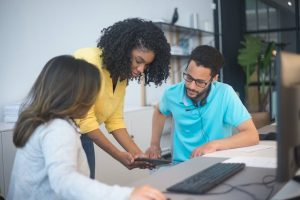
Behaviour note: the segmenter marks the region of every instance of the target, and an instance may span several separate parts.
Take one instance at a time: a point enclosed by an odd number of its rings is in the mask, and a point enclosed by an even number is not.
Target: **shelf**
[[[183,58],[189,58],[190,56],[190,54],[171,54],[172,57]]]
[[[187,62],[190,57],[193,50],[200,45],[208,44],[213,45],[214,43],[216,34],[213,32],[203,30],[195,28],[188,27],[177,25],[173,25],[169,23],[163,22],[154,22],[155,25],[163,31],[169,44],[171,48],[170,53],[171,53],[170,72],[170,84],[174,84],[182,81],[181,75],[186,67]]]
[[[162,22],[155,22],[156,25],[163,30],[168,31],[179,32],[187,34],[201,34],[203,36],[213,36],[216,34],[213,32],[207,31],[199,29],[187,27],[177,25],[173,25],[168,23]]]
[[[260,86],[263,84],[260,82],[251,82],[250,81],[249,86]],[[272,82],[268,81],[265,81],[265,85],[267,86],[272,85],[270,86],[275,86],[275,81],[270,81]]]

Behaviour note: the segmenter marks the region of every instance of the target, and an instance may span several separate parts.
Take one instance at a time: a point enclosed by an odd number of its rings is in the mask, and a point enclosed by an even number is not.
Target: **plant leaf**
[[[249,75],[251,76],[255,70],[255,68],[258,63],[258,58],[261,52],[261,49],[262,43],[260,39],[260,38],[249,35],[246,35],[245,37],[245,41],[242,41],[241,43],[243,47],[239,50],[238,61],[238,62],[242,67],[245,73],[247,73],[247,68],[250,67],[250,73]]]

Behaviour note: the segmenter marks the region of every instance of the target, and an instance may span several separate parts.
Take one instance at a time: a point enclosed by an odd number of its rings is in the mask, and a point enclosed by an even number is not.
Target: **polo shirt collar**
[[[182,85],[180,102],[178,102],[186,106],[194,106],[193,102],[186,94],[186,90],[185,85],[183,80],[180,84]],[[215,92],[216,86],[216,81],[213,81],[211,84],[209,93],[206,99],[206,104],[210,103],[211,102],[216,91]]]

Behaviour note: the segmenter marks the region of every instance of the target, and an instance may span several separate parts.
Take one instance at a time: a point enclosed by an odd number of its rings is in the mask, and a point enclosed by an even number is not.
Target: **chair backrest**
[[[256,113],[251,113],[252,119],[257,129],[258,129],[265,126],[270,124],[271,123],[270,114],[269,112],[254,112]]]

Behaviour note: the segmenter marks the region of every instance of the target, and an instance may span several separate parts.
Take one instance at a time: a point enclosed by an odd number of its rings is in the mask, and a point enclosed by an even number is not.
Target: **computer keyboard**
[[[235,174],[240,171],[245,167],[245,163],[218,163],[211,166],[206,169],[199,172],[170,187],[166,189],[168,190],[167,191],[179,193],[198,194],[202,194],[208,191]]]

